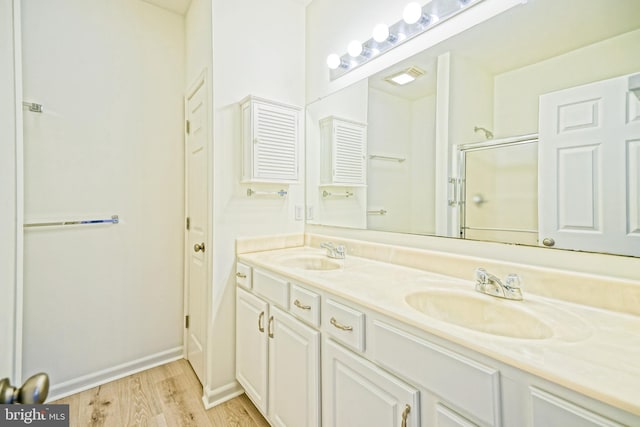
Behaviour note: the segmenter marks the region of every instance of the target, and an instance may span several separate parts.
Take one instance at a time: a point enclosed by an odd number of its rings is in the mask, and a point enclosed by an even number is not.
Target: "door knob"
[[[197,242],[194,246],[194,251],[197,252],[202,251],[204,254],[205,250],[205,244],[204,242],[199,244]]]
[[[549,247],[553,247],[555,244],[555,242],[553,238],[544,238],[542,243],[544,244],[542,245]]]
[[[30,404],[42,404],[46,399],[49,389],[49,379],[47,374],[43,373],[39,373],[27,379],[21,387],[15,387],[10,385],[8,378],[0,379],[0,404],[11,404],[15,403]]]

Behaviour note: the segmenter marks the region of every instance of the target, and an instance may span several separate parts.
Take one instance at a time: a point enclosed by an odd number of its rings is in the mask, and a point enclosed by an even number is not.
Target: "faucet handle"
[[[488,283],[488,274],[485,268],[480,267],[475,269],[475,276],[476,282],[480,284],[484,284]]]
[[[345,254],[345,246],[341,244],[340,244],[336,246],[335,249],[336,254],[341,255],[339,256],[344,256]]]
[[[516,289],[520,289],[522,284],[522,282],[518,274],[510,274],[506,277],[505,282],[505,286],[508,288]]]

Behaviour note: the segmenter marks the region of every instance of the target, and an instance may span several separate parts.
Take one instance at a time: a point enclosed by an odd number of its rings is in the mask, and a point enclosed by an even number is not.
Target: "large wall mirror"
[[[344,227],[481,240],[640,256],[640,0],[537,0],[524,3],[377,74],[307,106],[306,186],[308,223]],[[409,83],[398,84],[396,77],[404,72]]]

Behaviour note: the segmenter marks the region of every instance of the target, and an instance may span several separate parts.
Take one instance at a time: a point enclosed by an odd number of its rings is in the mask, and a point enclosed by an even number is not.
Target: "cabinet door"
[[[385,372],[376,366],[331,340],[326,339],[323,352],[323,425],[329,427],[351,427],[355,426],[380,427],[414,427],[419,426],[419,391]]]
[[[272,307],[268,326],[269,334],[269,417],[274,426],[286,426],[293,427],[302,426],[315,427],[319,426],[320,412],[320,335],[319,331],[312,329],[276,307]]]
[[[366,185],[366,125],[337,117],[331,116],[320,121],[322,141],[321,152],[321,182],[325,184],[346,185]]]
[[[265,414],[267,409],[267,349],[268,339],[266,331],[267,321],[269,317],[268,304],[259,298],[242,289],[236,288],[236,378],[256,406]]]

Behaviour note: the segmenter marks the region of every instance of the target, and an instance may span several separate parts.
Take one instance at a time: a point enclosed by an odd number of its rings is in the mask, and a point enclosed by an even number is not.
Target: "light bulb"
[[[376,42],[381,43],[385,41],[389,38],[389,29],[387,25],[383,23],[380,23],[374,27],[372,35],[373,38]]]
[[[326,61],[328,67],[333,70],[338,69],[341,64],[341,59],[338,54],[333,53],[329,55],[328,56]]]
[[[358,40],[354,40],[349,43],[347,50],[348,54],[353,57],[357,57],[362,53],[363,49],[362,45]]]
[[[411,2],[404,8],[403,15],[403,19],[407,24],[411,25],[417,23],[421,18],[423,14],[422,12],[422,8],[419,3],[415,2]]]

